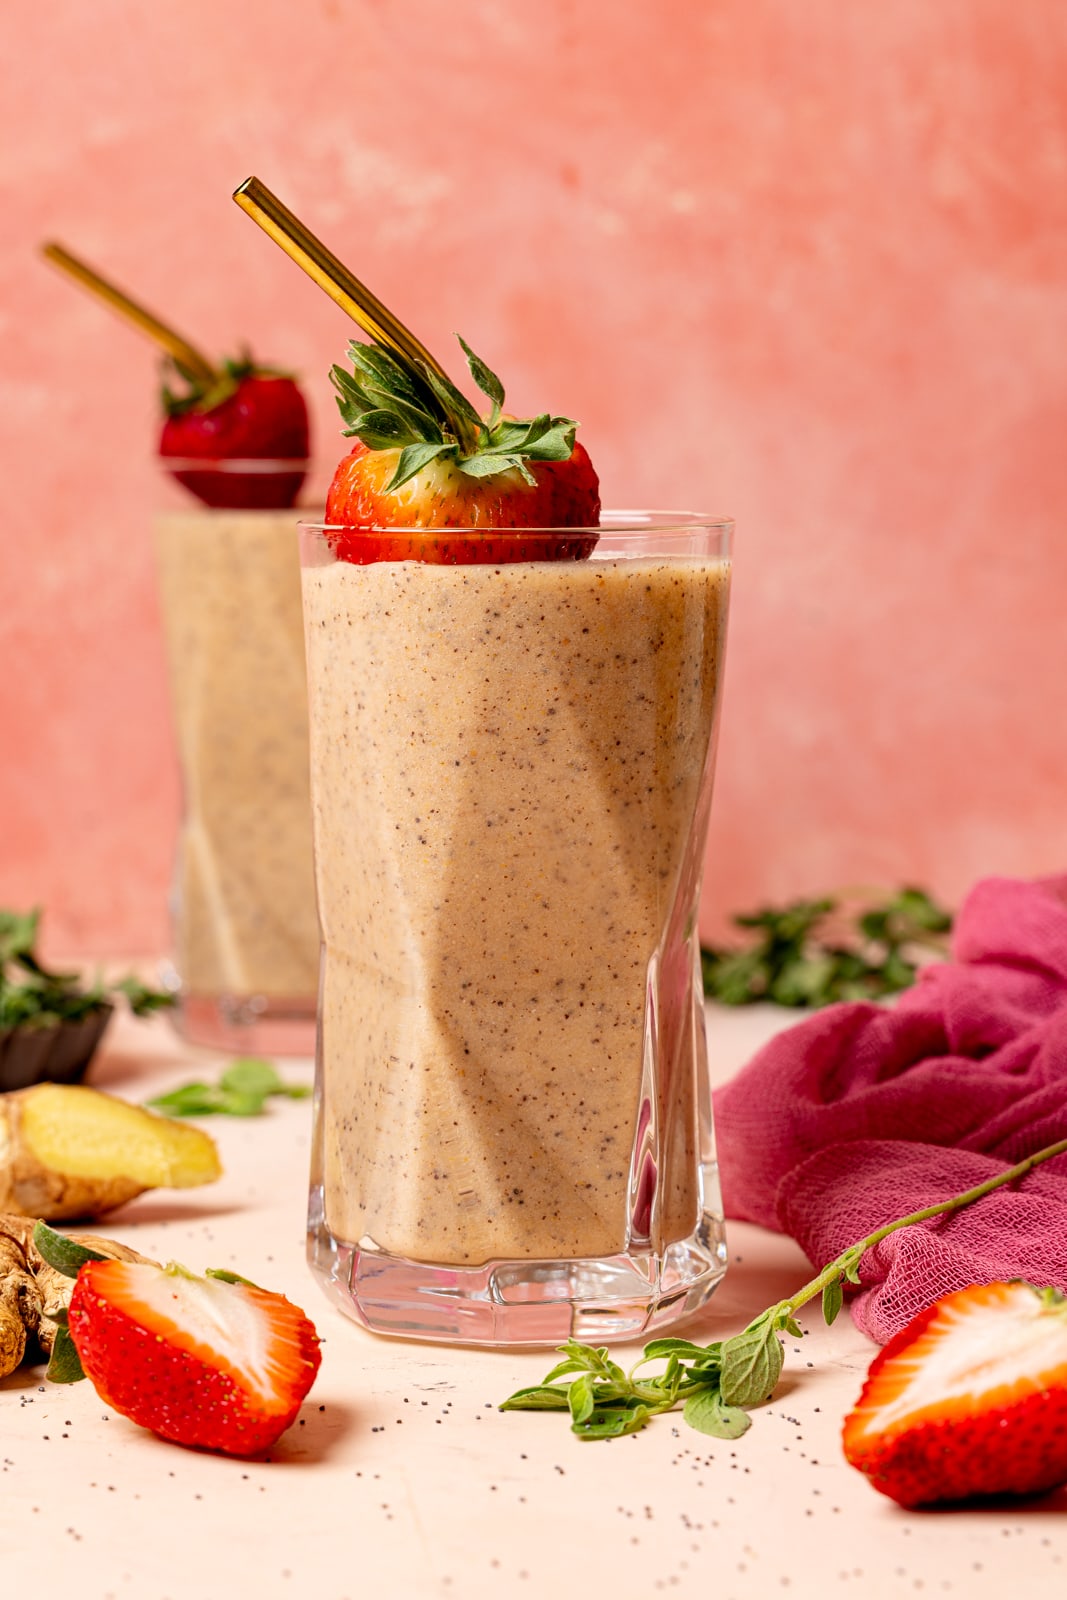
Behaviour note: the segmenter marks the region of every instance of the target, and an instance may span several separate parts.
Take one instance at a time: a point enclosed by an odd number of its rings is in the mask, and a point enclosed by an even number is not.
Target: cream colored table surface
[[[378,1339],[344,1320],[321,1297],[304,1264],[302,1240],[310,1109],[307,1101],[278,1103],[260,1119],[206,1119],[220,1146],[226,1176],[210,1189],[142,1196],[102,1229],[158,1258],[235,1269],[304,1305],[324,1338],[322,1370],[298,1420],[268,1461],[242,1462],[169,1446],[105,1409],[88,1383],[54,1388],[34,1368],[0,1382],[0,1539],[3,1597],[31,1600],[226,1600],[235,1595],[355,1600],[371,1595],[468,1600],[676,1595],[718,1600],[766,1600],[770,1597],[958,1595],[981,1600],[1024,1585],[1030,1597],[1067,1592],[1067,1499],[1062,1494],[1020,1509],[916,1514],[898,1510],[844,1463],[838,1442],[841,1420],[857,1394],[873,1348],[844,1315],[829,1331],[808,1318],[809,1335],[788,1345],[784,1384],[744,1438],[732,1444],[699,1436],[674,1417],[657,1419],[640,1435],[607,1444],[581,1444],[558,1415],[500,1413],[495,1406],[515,1388],[538,1381],[552,1361],[546,1353],[489,1353]],[[693,1338],[723,1337],[809,1276],[797,1247],[750,1225],[730,1227],[730,1269],[709,1310],[687,1328]],[[223,1063],[221,1058],[180,1046],[163,1018],[150,1023],[116,1022],[92,1081],[136,1100]],[[714,1075],[724,1079],[790,1017],[769,1007],[709,1016]],[[286,1073],[310,1083],[311,1063],[294,1062]]]

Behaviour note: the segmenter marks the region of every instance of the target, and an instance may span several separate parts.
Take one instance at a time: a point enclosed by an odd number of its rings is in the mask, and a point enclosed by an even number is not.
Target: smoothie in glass
[[[184,802],[173,895],[174,958],[179,994],[178,1026],[192,1039],[225,1049],[312,1051],[319,943],[312,864],[305,664],[295,527],[298,511],[213,509],[190,505],[159,515],[156,526],[159,571]]]
[[[335,559],[321,531],[303,531],[303,580],[310,702],[312,793],[323,954],[311,1233],[312,1264],[344,1308],[378,1331],[496,1343],[633,1335],[696,1308],[723,1272],[724,1254],[708,1100],[696,916],[722,671],[729,578],[729,525],[694,517],[632,515],[601,528],[592,559],[461,565],[387,559],[362,566]]]

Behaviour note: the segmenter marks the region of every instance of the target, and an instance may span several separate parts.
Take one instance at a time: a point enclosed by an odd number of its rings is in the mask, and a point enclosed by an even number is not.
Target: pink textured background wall
[[[441,353],[457,329],[507,377],[511,403],[579,416],[610,503],[687,504],[737,516],[736,592],[705,926],[756,901],[851,882],[921,880],[953,900],[978,874],[1063,868],[1067,787],[1067,12],[1059,1],[907,0],[851,7],[837,0],[473,1],[459,8],[434,0],[190,0],[179,6],[59,0],[9,15],[0,151],[4,221],[0,395],[5,501],[0,627],[0,902],[47,905],[52,945],[94,952],[162,949],[171,843],[178,804],[150,540],[155,358],[150,348],[34,257],[39,239],[59,236],[217,352],[248,338],[261,354],[306,373],[324,455],[340,453],[324,372],[348,339],[348,323],[230,203],[230,190],[255,170]]]

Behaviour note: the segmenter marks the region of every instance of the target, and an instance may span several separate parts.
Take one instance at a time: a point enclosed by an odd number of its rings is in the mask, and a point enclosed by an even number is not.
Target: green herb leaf
[[[242,1057],[234,1060],[221,1074],[220,1085],[224,1090],[267,1097],[277,1092],[283,1086],[276,1068],[272,1062],[258,1057]]]
[[[759,1319],[748,1328],[723,1344],[722,1354],[721,1393],[727,1404],[748,1407],[761,1404],[773,1393],[782,1369],[784,1358],[783,1346],[777,1336],[775,1319]]]
[[[568,1389],[563,1387],[554,1387],[547,1385],[537,1385],[518,1390],[499,1406],[499,1410],[540,1410],[569,1411]]]
[[[843,1291],[840,1278],[834,1278],[826,1284],[823,1290],[821,1303],[823,1316],[827,1325],[832,1325],[841,1310],[843,1303]]]
[[[197,1081],[182,1085],[173,1090],[151,1098],[145,1102],[147,1106],[168,1116],[185,1117],[223,1113],[226,1109],[226,1097],[219,1086]]]
[[[707,1364],[718,1359],[722,1348],[721,1341],[707,1346],[701,1346],[685,1339],[668,1337],[652,1341],[645,1346],[641,1365],[645,1362],[674,1355],[688,1359],[692,1359],[699,1364]]]
[[[78,1023],[111,1010],[112,996],[123,995],[138,1016],[174,1003],[171,995],[152,990],[131,975],[108,987],[101,980],[87,985],[79,974],[46,970],[35,952],[40,916],[39,910],[23,913],[0,909],[0,1029],[57,1027],[64,1023]]]
[[[746,1411],[737,1406],[725,1404],[719,1389],[707,1388],[693,1395],[686,1401],[683,1410],[683,1417],[687,1424],[706,1435],[731,1440],[741,1437],[751,1425],[751,1420]]]
[[[57,1329],[45,1377],[55,1384],[69,1384],[85,1379],[85,1373],[72,1338],[68,1328],[60,1325]]]
[[[37,1221],[33,1231],[33,1243],[44,1261],[62,1274],[72,1279],[76,1278],[80,1269],[86,1262],[108,1260],[106,1256],[52,1229],[43,1221]]]
[[[33,954],[37,939],[40,916],[40,909],[36,908],[26,913],[20,913],[0,908],[0,965],[19,960],[28,960],[36,969],[36,961]]]
[[[705,992],[723,1004],[736,1005],[768,1000],[784,1006],[814,1008],[840,1001],[876,998],[896,993],[913,984],[918,968],[908,951],[921,945],[944,953],[940,938],[951,926],[952,918],[923,891],[909,887],[855,913],[847,940],[834,942],[826,938],[825,920],[839,909],[836,899],[799,900],[781,907],[767,907],[734,917],[735,924],[754,935],[750,948],[736,950],[705,945],[700,952]]]
[[[596,1406],[596,1396],[593,1377],[586,1373],[575,1378],[568,1391],[568,1403],[574,1423],[585,1423],[591,1417]]]
[[[236,1058],[222,1074],[217,1085],[195,1080],[146,1101],[147,1106],[168,1116],[185,1117],[219,1114],[238,1116],[261,1115],[268,1099],[275,1096],[298,1099],[311,1095],[309,1086],[284,1083],[271,1062],[255,1057]]]
[[[580,1424],[572,1424],[572,1430],[580,1440],[609,1439],[637,1432],[645,1426],[650,1416],[654,1414],[654,1410],[641,1402],[631,1406],[609,1407],[599,1407],[587,1422]]]
[[[150,1015],[157,1011],[173,1007],[176,1002],[176,997],[173,993],[155,990],[134,976],[127,976],[114,985],[114,991],[124,995],[132,1013],[136,1016],[143,1017]]]

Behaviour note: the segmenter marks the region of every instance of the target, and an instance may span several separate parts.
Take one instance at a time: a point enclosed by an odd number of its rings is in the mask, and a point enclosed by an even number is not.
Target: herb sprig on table
[[[268,1099],[275,1095],[295,1099],[308,1097],[312,1091],[308,1086],[284,1083],[272,1063],[255,1056],[236,1059],[222,1074],[218,1082],[191,1081],[148,1101],[148,1106],[171,1117],[186,1117],[219,1114],[238,1116],[261,1115]]]
[[[39,908],[23,913],[0,908],[0,1029],[23,1027],[43,1028],[66,1022],[79,1022],[111,1005],[118,994],[123,996],[136,1016],[144,1016],[174,1003],[172,995],[152,989],[132,974],[108,985],[99,977],[87,985],[78,973],[56,972],[45,968],[36,953],[40,916]]]
[[[517,1390],[499,1409],[569,1412],[572,1431],[582,1440],[607,1440],[639,1431],[655,1416],[682,1407],[684,1421],[701,1433],[730,1440],[739,1438],[752,1425],[748,1411],[772,1398],[785,1361],[780,1334],[803,1336],[795,1315],[802,1306],[819,1296],[825,1321],[832,1325],[843,1304],[845,1284],[860,1284],[859,1267],[864,1254],[896,1230],[962,1209],[997,1189],[1017,1181],[1044,1162],[1067,1151],[1065,1138],[966,1192],[890,1222],[846,1249],[792,1296],[766,1309],[739,1334],[703,1347],[682,1338],[660,1338],[646,1345],[641,1359],[628,1372],[610,1359],[608,1350],[570,1340],[558,1348],[563,1358],[538,1385]],[[666,1363],[658,1375],[643,1375],[641,1368],[658,1361]]]
[[[817,1008],[837,1001],[874,999],[898,992],[913,984],[918,967],[913,955],[922,948],[943,956],[947,953],[944,937],[952,927],[952,916],[922,889],[910,885],[845,916],[840,898],[828,896],[734,916],[734,923],[754,936],[744,949],[702,946],[701,955],[705,994],[723,1004],[736,1005],[766,1001],[789,1007]]]

